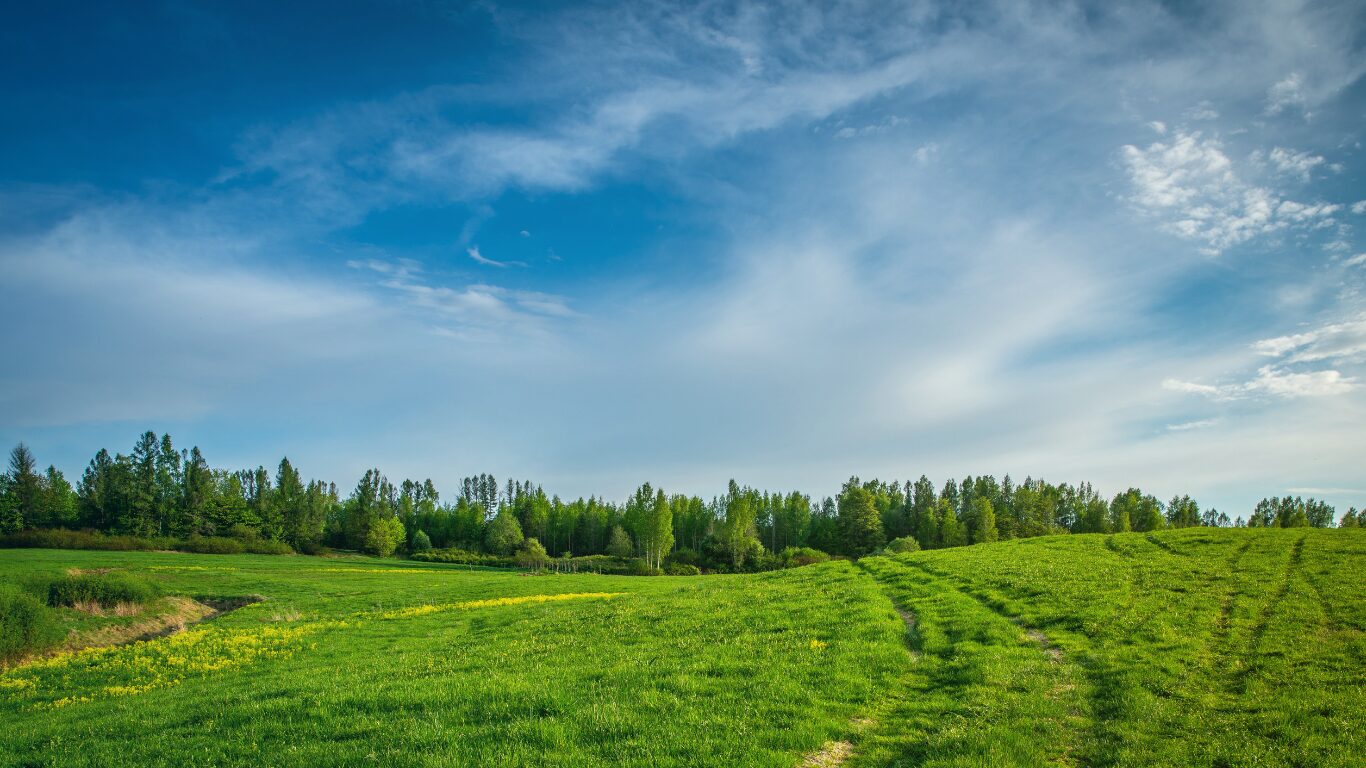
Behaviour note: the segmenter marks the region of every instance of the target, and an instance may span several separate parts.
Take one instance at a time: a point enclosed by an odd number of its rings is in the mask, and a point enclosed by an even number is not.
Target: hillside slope
[[[0,583],[72,568],[125,570],[155,579],[168,592],[212,601],[254,595],[266,598],[174,635],[125,646],[63,654],[0,672],[0,765],[33,765],[760,766],[1349,766],[1366,750],[1359,725],[1366,717],[1366,606],[1359,589],[1366,539],[1362,531],[1191,529],[1166,533],[1053,537],[834,563],[760,575],[644,578],[492,572],[381,560],[40,550],[0,551]],[[128,619],[71,617],[82,626]]]
[[[1316,766],[1358,766],[1366,749],[1359,726],[1366,716],[1366,605],[1360,589],[1366,538],[1360,531],[1188,529],[1163,533],[1053,537],[860,561],[915,622],[909,645],[918,659],[890,697],[883,723],[859,745],[860,765]]]

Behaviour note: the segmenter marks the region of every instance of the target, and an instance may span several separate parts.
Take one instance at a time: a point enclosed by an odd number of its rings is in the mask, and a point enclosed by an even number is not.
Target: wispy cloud
[[[478,245],[474,245],[466,249],[467,255],[478,264],[500,268],[515,267],[527,267],[527,263],[520,261],[502,261],[491,259],[482,255]]]

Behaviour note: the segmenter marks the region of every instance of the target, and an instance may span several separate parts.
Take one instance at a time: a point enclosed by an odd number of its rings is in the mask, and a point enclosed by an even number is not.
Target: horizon
[[[0,313],[10,331],[9,362],[0,374],[0,441],[25,444],[74,483],[98,449],[124,454],[145,429],[201,449],[213,468],[275,467],[282,458],[345,493],[368,467],[454,492],[462,476],[529,479],[564,497],[626,498],[640,483],[710,499],[731,479],[756,488],[833,496],[847,477],[944,481],[970,472],[1093,485],[1108,498],[1130,487],[1245,517],[1263,496],[1314,496],[1343,511],[1366,507],[1366,185],[1362,172],[1366,9],[1350,3],[1087,4],[1022,11],[1008,2],[924,7],[570,4],[545,13],[518,3],[260,7],[203,2],[180,6],[20,7],[0,37],[0,79],[11,117],[0,130]]]

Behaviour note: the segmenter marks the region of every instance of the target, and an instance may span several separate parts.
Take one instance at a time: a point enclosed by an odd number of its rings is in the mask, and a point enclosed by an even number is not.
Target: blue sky
[[[1239,515],[1264,495],[1311,494],[1345,506],[1366,506],[1366,192],[1361,142],[1366,115],[1366,10],[1357,3],[652,3],[564,5],[389,3],[42,3],[12,10],[0,33],[0,317],[9,331],[0,383],[0,434],[76,477],[98,447],[123,450],[146,428],[201,446],[214,466],[272,465],[285,453],[307,473],[349,487],[367,466],[447,487],[473,472],[533,478],[559,494],[622,497],[641,481],[710,497],[731,477],[756,486],[830,493],[849,475],[942,479],[983,472],[1094,482],[1108,494],[1136,484],[1165,498],[1180,491]]]

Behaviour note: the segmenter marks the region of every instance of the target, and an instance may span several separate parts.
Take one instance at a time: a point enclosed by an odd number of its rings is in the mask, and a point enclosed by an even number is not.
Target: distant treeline
[[[1324,502],[1296,497],[1263,499],[1247,519],[1200,507],[1187,495],[1164,502],[1134,487],[1105,499],[1088,484],[1054,484],[1030,478],[1021,483],[986,475],[936,485],[924,476],[907,483],[850,478],[836,496],[815,500],[801,492],[772,493],[730,483],[725,494],[710,499],[665,492],[646,483],[621,504],[594,497],[565,501],[529,481],[498,481],[487,473],[463,479],[453,500],[443,502],[431,480],[392,483],[377,469],[368,470],[344,500],[333,483],[304,479],[286,457],[273,474],[264,467],[235,471],[210,468],[198,447],[177,452],[169,436],[146,432],[127,455],[98,451],[75,488],[53,466],[41,474],[29,449],[21,443],[11,452],[9,471],[0,477],[0,533],[49,528],[87,529],[115,535],[184,540],[212,537],[254,542],[280,542],[305,553],[329,546],[381,554],[449,549],[507,557],[520,550],[578,557],[596,555],[641,558],[652,571],[668,564],[697,566],[711,570],[756,570],[804,560],[801,549],[855,557],[883,549],[930,549],[1049,534],[1140,531],[1192,526],[1333,527],[1336,510]],[[1344,528],[1359,525],[1355,507],[1339,521]]]

